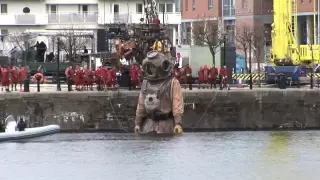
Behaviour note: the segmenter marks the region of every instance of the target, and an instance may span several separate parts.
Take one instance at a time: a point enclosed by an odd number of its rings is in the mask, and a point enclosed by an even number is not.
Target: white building
[[[68,28],[91,30],[104,29],[105,24],[118,22],[129,23],[139,23],[140,19],[143,15],[144,8],[143,5],[143,0],[1,0],[0,3],[1,7],[0,18],[0,30],[1,35],[19,31],[24,31],[28,29],[37,30],[62,30]],[[169,29],[168,32],[175,46],[178,32],[178,26],[181,22],[180,3],[177,7],[174,0],[167,0],[159,3],[160,14],[160,20],[169,25]],[[30,12],[28,13],[24,13],[29,8]],[[165,13],[162,13],[162,9],[165,9]],[[177,8],[179,12],[175,12]]]

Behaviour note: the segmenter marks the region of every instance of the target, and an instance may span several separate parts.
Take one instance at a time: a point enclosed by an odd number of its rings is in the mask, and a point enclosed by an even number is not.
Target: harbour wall
[[[288,89],[284,90],[276,89],[262,89],[248,90],[240,89],[238,90],[223,91],[203,90],[184,91],[185,113],[183,117],[183,124],[186,131],[208,131],[231,130],[250,130],[281,129],[293,128],[302,129],[320,129],[320,91],[315,90],[297,89]],[[0,98],[0,116],[3,122],[8,115],[12,115],[17,119],[21,117],[25,119],[30,127],[34,127],[52,124],[57,124],[61,126],[62,131],[120,131],[118,132],[133,131],[135,112],[139,91],[110,91],[108,92],[52,92],[30,93],[1,93]]]

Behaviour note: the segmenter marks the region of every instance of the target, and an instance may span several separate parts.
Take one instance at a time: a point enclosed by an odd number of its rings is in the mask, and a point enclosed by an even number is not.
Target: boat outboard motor
[[[5,132],[15,132],[16,130],[17,124],[13,116],[11,115],[9,115],[5,120]]]

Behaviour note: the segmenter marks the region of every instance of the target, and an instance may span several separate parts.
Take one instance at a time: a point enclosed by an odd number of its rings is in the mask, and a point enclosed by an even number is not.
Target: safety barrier
[[[250,74],[232,74],[232,79],[239,79],[246,80],[250,80]],[[259,76],[260,76],[260,80],[265,80],[265,75],[263,74],[258,75],[260,74],[252,74],[252,79],[255,80],[259,80]]]
[[[320,73],[314,73],[313,76],[314,77],[320,78]],[[308,73],[307,76],[310,77],[311,77],[312,73]]]
[[[236,80],[240,79],[245,80],[250,80],[250,74],[234,74],[233,72],[232,77],[232,79],[238,79]],[[255,80],[259,80],[259,74],[252,74],[252,79]],[[313,77],[320,78],[320,73],[315,73],[314,72]],[[265,80],[265,76],[264,74],[260,74],[260,80]],[[310,77],[311,77],[312,73],[308,73],[307,76]]]

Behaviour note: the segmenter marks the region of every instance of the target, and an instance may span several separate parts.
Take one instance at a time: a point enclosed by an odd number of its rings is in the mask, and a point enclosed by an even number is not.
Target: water
[[[0,180],[6,180],[103,180],[109,179],[134,180],[180,180],[184,179],[197,180],[296,180],[318,180],[320,173],[317,169],[320,165],[320,131],[300,131],[298,132],[229,132],[184,134],[183,136],[174,138],[138,137],[131,134],[61,134],[35,139],[31,141],[4,143],[0,144]]]

